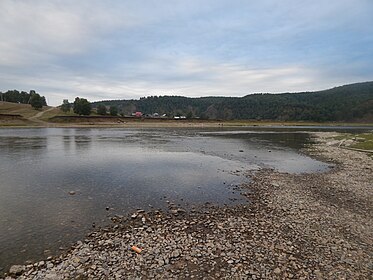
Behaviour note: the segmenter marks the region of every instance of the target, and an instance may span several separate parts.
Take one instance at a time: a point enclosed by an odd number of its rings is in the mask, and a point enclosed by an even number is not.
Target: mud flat
[[[92,232],[86,239],[76,243],[69,251],[59,256],[28,265],[12,266],[6,279],[145,279],[149,278],[164,279],[357,279],[371,279],[373,268],[372,248],[373,238],[373,198],[372,193],[373,171],[373,158],[365,153],[343,149],[332,145],[331,137],[336,133],[313,133],[316,143],[309,146],[305,152],[335,164],[331,170],[325,173],[303,174],[289,174],[279,173],[272,170],[265,170],[247,175],[253,178],[249,186],[242,186],[242,193],[250,198],[251,203],[244,205],[225,207],[206,206],[202,208],[185,211],[170,203],[168,212],[155,211],[147,212],[140,210],[127,217],[118,216],[112,217],[113,226]],[[140,253],[133,251],[132,246],[142,249]]]

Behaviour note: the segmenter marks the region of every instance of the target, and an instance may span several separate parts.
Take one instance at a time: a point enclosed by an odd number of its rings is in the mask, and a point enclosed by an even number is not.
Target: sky
[[[192,97],[211,96],[244,96],[248,94],[263,92],[275,93],[319,90],[346,84],[373,80],[373,0],[263,0],[259,1],[221,0],[137,0],[133,1],[105,0],[0,0],[0,91],[15,89],[28,91],[32,89],[45,96],[49,105],[60,105],[65,98],[71,101],[78,96],[92,101],[120,99],[137,99],[141,97],[155,95],[179,95]]]

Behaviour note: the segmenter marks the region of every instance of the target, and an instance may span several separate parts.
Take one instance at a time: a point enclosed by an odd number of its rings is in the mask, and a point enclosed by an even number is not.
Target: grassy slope
[[[0,114],[18,114],[24,117],[25,118],[29,118],[37,114],[40,111],[35,110],[28,104],[22,104],[7,102],[0,102]]]
[[[18,114],[22,116],[27,119],[30,118],[43,111],[46,112],[39,118],[42,120],[47,120],[52,117],[57,115],[61,116],[70,115],[76,115],[73,113],[65,113],[63,112],[59,109],[55,107],[47,106],[42,108],[42,110],[36,110],[31,107],[31,105],[27,104],[22,104],[6,102],[0,102],[0,114]]]
[[[36,110],[32,108],[30,104],[22,104],[7,102],[0,102],[0,114],[17,114],[21,115],[24,119],[7,120],[0,120],[0,126],[11,126],[13,125],[17,126],[22,125],[29,126],[36,125],[40,125],[29,119],[35,116],[42,111],[48,111],[42,115],[39,119],[43,121],[47,121],[51,117],[58,115],[66,115],[57,108],[47,106],[42,108],[42,110]]]

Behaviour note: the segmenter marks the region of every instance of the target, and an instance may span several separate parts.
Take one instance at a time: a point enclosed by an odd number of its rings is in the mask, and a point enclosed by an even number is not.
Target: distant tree
[[[45,102],[45,98],[43,101],[43,99],[39,94],[34,91],[30,91],[30,103],[33,108],[37,110],[42,108]]]
[[[71,104],[69,103],[68,99],[64,99],[63,102],[63,103],[60,107],[61,110],[66,113],[66,112],[70,112],[71,108]]]
[[[97,107],[97,114],[102,115],[106,115],[107,111],[106,110],[106,106],[102,104],[99,104]]]
[[[41,96],[41,99],[43,106],[47,106],[46,100],[44,96]]]
[[[186,116],[187,119],[192,119],[193,117],[193,113],[190,111],[189,111]]]
[[[91,105],[89,101],[87,99],[76,97],[74,103],[73,109],[74,113],[81,115],[90,115],[91,113]]]
[[[373,104],[373,82],[366,82],[338,87],[327,90],[312,92],[286,93],[280,94],[270,94],[266,93],[252,94],[242,97],[212,97],[190,98],[178,96],[155,96],[143,97],[138,100],[119,100],[105,101],[105,106],[117,106],[120,113],[128,115],[137,112],[166,114],[169,116],[187,116],[188,112],[192,112],[194,116],[198,116],[202,119],[239,119],[293,121],[346,121],[357,120],[368,121],[372,120]],[[5,94],[4,100],[13,102],[20,93],[13,91]]]
[[[115,106],[110,106],[110,115],[113,116],[117,116],[118,114],[118,108]]]
[[[31,104],[31,96],[37,94],[35,90],[30,90],[30,92],[28,93],[24,91],[19,92],[18,90],[9,90],[6,92],[0,93],[0,101],[12,102],[13,103]],[[46,100],[44,96],[41,96],[41,100],[42,106],[47,106]]]

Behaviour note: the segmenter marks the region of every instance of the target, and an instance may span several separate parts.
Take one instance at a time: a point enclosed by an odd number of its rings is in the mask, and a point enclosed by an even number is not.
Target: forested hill
[[[312,92],[289,93],[277,94],[253,94],[242,97],[213,97],[191,98],[176,96],[154,96],[143,98],[139,100],[117,100],[96,102],[92,104],[95,108],[99,103],[108,106],[117,106],[121,114],[128,115],[136,111],[140,111],[144,114],[149,114],[158,113],[159,115],[166,114],[170,116],[184,115],[190,117],[197,117],[207,119],[253,119],[295,121],[301,120],[308,121],[364,121],[369,122],[373,121],[373,82],[364,82],[337,87],[327,90]]]

